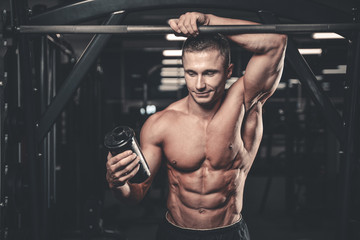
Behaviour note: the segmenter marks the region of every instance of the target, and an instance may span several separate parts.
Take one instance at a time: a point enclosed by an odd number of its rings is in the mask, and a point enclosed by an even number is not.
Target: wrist
[[[123,191],[127,189],[128,187],[129,189],[128,182],[125,182],[125,183],[121,185],[113,186],[112,190],[117,191]]]
[[[203,25],[211,25],[211,19],[212,19],[216,16],[212,14],[204,14],[205,18],[205,21]]]
[[[117,198],[121,199],[129,197],[130,193],[130,187],[128,183],[127,182],[123,185],[119,186],[115,186],[111,188],[112,192],[114,193]]]

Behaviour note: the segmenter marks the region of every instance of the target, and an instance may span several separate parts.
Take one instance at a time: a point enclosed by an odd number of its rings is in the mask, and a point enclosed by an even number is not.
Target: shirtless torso
[[[213,117],[207,121],[190,114],[188,110],[189,96],[172,105],[155,117],[157,122],[155,125],[162,125],[158,129],[163,137],[161,141],[165,163],[167,167],[169,186],[169,192],[167,206],[169,212],[168,219],[175,224],[184,227],[202,229],[229,225],[237,221],[241,216],[243,192],[246,178],[253,161],[261,139],[262,127],[261,117],[258,113],[261,107],[257,105],[245,116],[245,108],[231,94],[234,89],[230,89],[228,94]],[[244,139],[252,139],[251,148],[245,148],[242,134],[247,134]],[[252,124],[245,123],[251,119]]]

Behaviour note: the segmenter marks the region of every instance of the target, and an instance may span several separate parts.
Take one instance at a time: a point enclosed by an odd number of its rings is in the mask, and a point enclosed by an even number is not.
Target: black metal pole
[[[96,35],[91,41],[76,64],[74,68],[65,81],[62,86],[58,93],[42,117],[36,130],[36,142],[40,142],[49,130],[54,122],[61,112],[64,107],[78,87],[88,70],[93,64],[111,36],[110,34],[103,34],[101,35]],[[118,12],[112,14],[105,24],[108,25],[118,24],[124,17],[124,12]]]
[[[50,203],[51,202],[50,189],[51,184],[50,183],[50,165],[51,159],[48,155],[51,153],[49,144],[50,138],[50,133],[48,133],[41,145],[41,158],[39,157],[41,161],[42,170],[41,179],[42,193],[41,191],[42,201],[41,208],[42,212],[41,217],[41,225],[44,230],[42,232],[42,239],[51,239],[50,235],[53,229],[52,219],[50,215],[51,206]],[[40,109],[41,113],[44,113],[49,103],[49,88],[51,88],[51,76],[49,76],[50,71],[51,72],[49,64],[49,44],[46,36],[43,36],[38,40],[40,45],[40,51],[39,60],[40,64],[39,75],[38,79],[40,79]]]
[[[18,45],[19,47],[21,83],[21,91],[23,94],[22,98],[25,117],[25,134],[24,141],[26,145],[24,149],[25,153],[25,158],[29,188],[29,212],[27,216],[24,216],[24,222],[21,222],[21,227],[26,229],[29,228],[28,239],[41,239],[41,231],[39,221],[40,210],[39,203],[39,183],[38,178],[39,174],[39,170],[36,153],[37,145],[35,142],[35,122],[36,116],[33,83],[31,65],[32,67],[30,44],[28,36],[19,36],[19,41]],[[15,0],[10,2],[12,3],[15,17],[20,24],[27,24],[28,18],[27,9],[28,11],[28,5],[27,0]]]
[[[221,25],[219,26],[215,25],[209,26],[199,26],[199,33],[219,33],[228,34],[251,33],[288,33],[311,32],[332,32],[356,30],[360,30],[360,24],[356,23],[341,23],[336,24],[275,24],[253,25],[229,25],[225,26]],[[92,33],[131,34],[159,34],[174,33],[174,31],[168,26],[138,25],[121,25],[115,26],[93,25],[55,25],[51,26],[41,25],[21,25],[15,29],[22,34],[49,33],[65,33],[70,34],[81,33],[85,34]]]
[[[4,91],[6,84],[7,79],[7,74],[5,70],[5,63],[6,61],[5,56],[7,52],[7,47],[3,45],[3,39],[0,35],[0,45],[1,43],[0,50],[0,239],[4,238],[5,234],[5,226],[6,228],[5,221],[6,221],[5,216],[6,211],[5,210],[7,203],[6,204],[5,185],[5,152],[6,144],[4,130],[4,123],[6,114],[5,107]]]
[[[21,70],[22,82],[22,91],[24,94],[23,98],[24,102],[23,106],[25,110],[26,144],[26,151],[27,163],[29,174],[30,196],[30,218],[29,222],[31,230],[29,239],[40,239],[40,233],[39,217],[39,193],[38,180],[39,172],[37,160],[36,156],[35,131],[35,105],[33,88],[32,81],[31,62],[30,58],[29,39],[27,36],[21,36],[19,43],[19,49]]]
[[[56,204],[57,197],[56,196],[56,175],[57,155],[57,130],[56,125],[55,123],[52,129],[51,142],[51,156],[49,156],[52,160],[51,172],[52,186],[51,198],[53,203]],[[52,48],[52,52],[51,57],[52,55],[51,66],[51,81],[52,86],[50,95],[53,99],[56,95],[56,87],[57,79],[56,75],[57,75],[56,69],[57,65],[57,60],[58,50],[53,47]],[[51,102],[51,100],[48,100],[48,106]]]
[[[30,66],[30,60],[29,39],[25,36],[20,39],[19,49],[22,81],[24,97],[24,104],[26,124],[26,134],[27,154],[26,152],[27,159],[27,163],[29,172],[30,197],[30,206],[31,218],[30,222],[32,231],[32,239],[39,239],[39,218],[38,220],[39,212],[39,200],[38,196],[39,192],[38,183],[38,178],[39,174],[36,156],[35,131],[35,105],[33,88],[32,83],[31,71]]]
[[[349,92],[348,98],[345,102],[345,109],[346,117],[345,121],[346,137],[343,145],[343,152],[344,152],[340,167],[340,217],[340,240],[347,240],[352,239],[349,233],[349,229],[350,219],[349,220],[351,206],[350,205],[350,199],[351,177],[353,172],[352,169],[355,159],[355,147],[355,140],[357,136],[357,127],[360,113],[359,108],[360,66],[360,32],[353,34],[355,35],[350,44],[349,53],[349,61],[347,72],[348,82],[346,88]]]

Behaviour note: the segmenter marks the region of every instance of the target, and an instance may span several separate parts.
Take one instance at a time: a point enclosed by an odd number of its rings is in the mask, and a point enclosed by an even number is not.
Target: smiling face
[[[184,52],[183,59],[183,65],[185,73],[185,79],[189,94],[196,103],[205,107],[212,107],[216,102],[220,100],[224,93],[226,80],[231,76],[233,66],[231,63],[229,67],[224,67],[224,57],[220,54],[219,50],[213,49],[207,49],[209,50],[199,51]]]

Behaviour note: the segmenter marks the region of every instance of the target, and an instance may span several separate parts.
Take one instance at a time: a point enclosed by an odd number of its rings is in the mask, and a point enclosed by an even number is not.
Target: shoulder
[[[179,100],[173,103],[163,110],[158,112],[157,112],[149,117],[145,123],[144,126],[149,125],[162,125],[172,121],[178,117],[185,114],[185,103],[184,99]]]
[[[161,111],[157,112],[149,117],[144,124],[141,131],[141,137],[147,137],[150,135],[158,139],[162,139],[168,128],[173,126],[181,117],[181,116],[185,114],[184,111],[184,103],[183,99],[169,105],[167,108]]]

